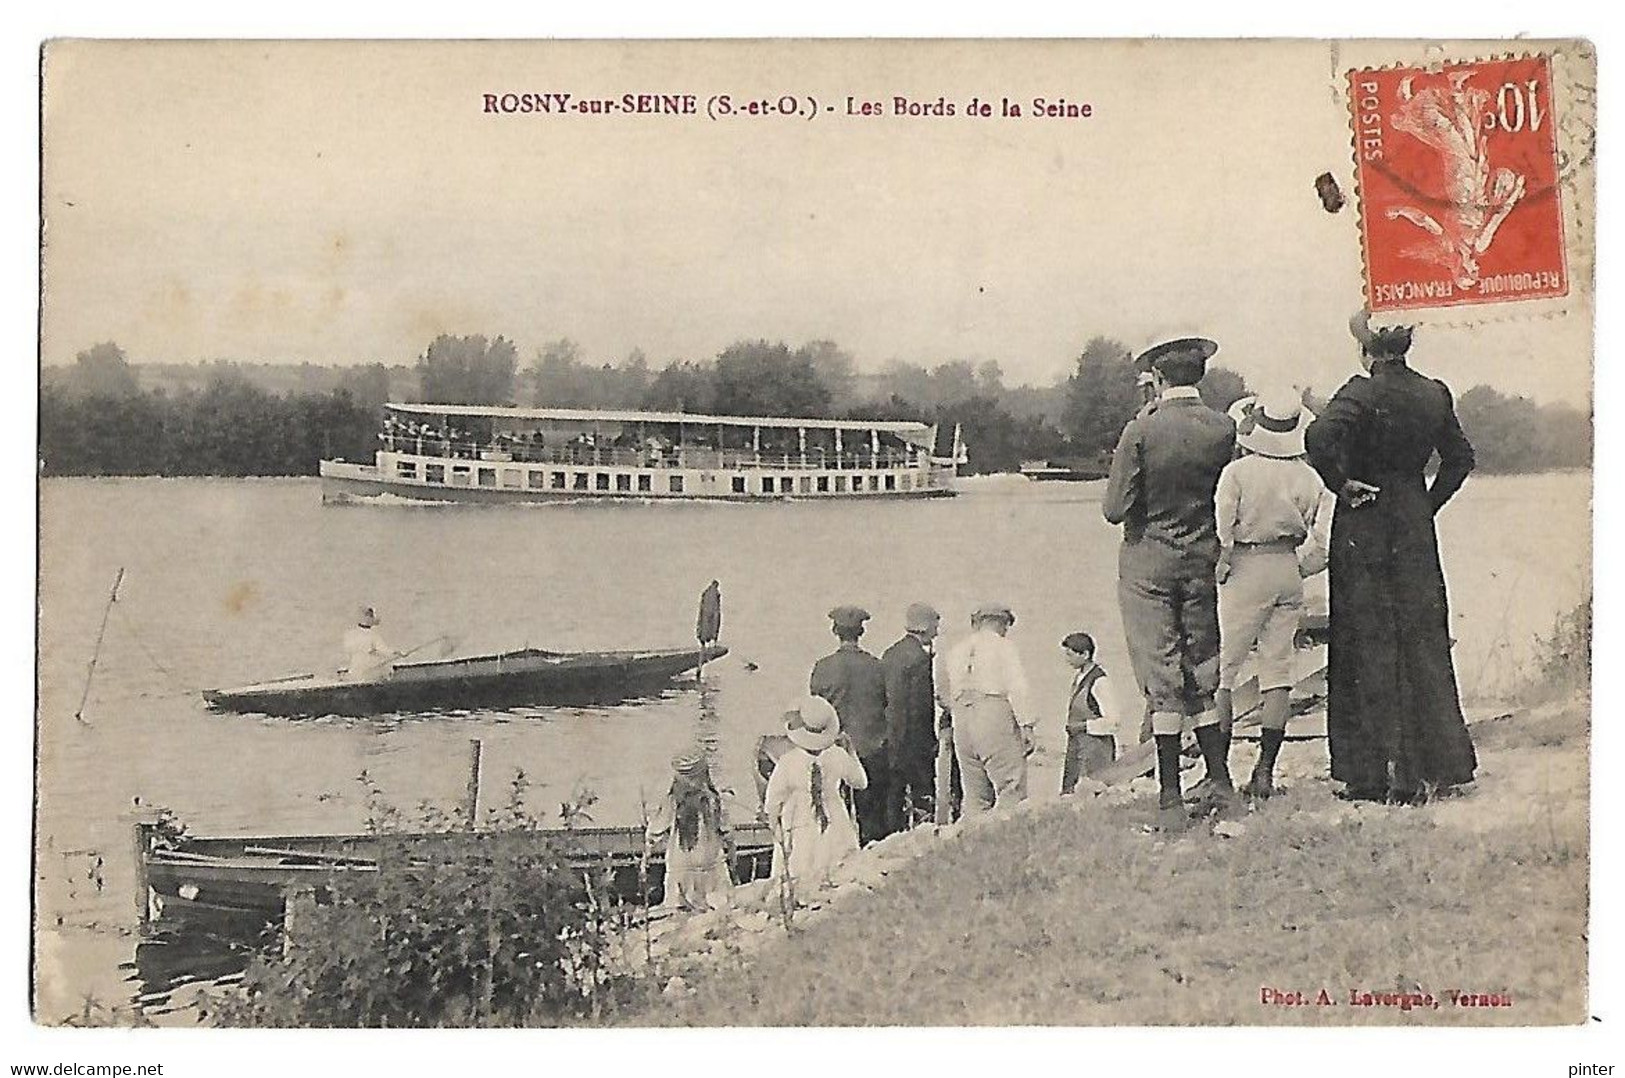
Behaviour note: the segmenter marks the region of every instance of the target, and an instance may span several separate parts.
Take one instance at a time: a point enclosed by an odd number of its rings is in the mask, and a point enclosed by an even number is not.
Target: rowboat
[[[330,715],[360,716],[459,708],[565,703],[614,702],[652,694],[677,675],[728,654],[725,646],[709,645],[703,648],[569,653],[532,649],[450,659],[398,663],[385,677],[367,680],[350,680],[338,675],[305,674],[233,688],[206,690],[202,696],[214,710],[294,717]]]
[[[1106,478],[1109,473],[1109,459],[1094,459],[1085,461],[1073,460],[1056,461],[1047,459],[1022,461],[1018,471],[1023,477],[1036,481],[1090,481]]]
[[[402,834],[280,835],[221,837],[174,836],[154,821],[137,822],[135,839],[140,873],[138,900],[144,922],[185,918],[187,924],[225,928],[232,925],[272,923],[284,917],[290,902],[303,895],[322,902],[344,880],[379,871],[380,858],[391,856],[425,864],[477,851],[483,854],[553,851],[569,866],[606,883],[609,895],[631,903],[654,904],[662,900],[664,847],[657,847],[644,862],[645,836],[640,827],[594,827],[492,832],[461,831]],[[763,877],[771,868],[772,836],[765,823],[749,822],[733,826],[736,855],[731,867],[740,883]]]

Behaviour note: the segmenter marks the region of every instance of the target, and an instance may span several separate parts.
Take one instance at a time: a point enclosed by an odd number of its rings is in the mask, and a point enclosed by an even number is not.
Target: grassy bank
[[[747,953],[733,952],[683,976],[690,990],[655,992],[618,1020],[638,1024],[1514,1024],[1579,1022],[1585,1018],[1588,700],[1572,698],[1478,726],[1481,778],[1468,796],[1418,809],[1348,805],[1332,798],[1322,743],[1291,744],[1282,757],[1291,792],[1249,816],[1239,836],[1221,839],[1202,828],[1174,838],[1142,830],[1153,814],[1149,804],[1051,801],[932,842],[930,854],[892,868],[883,886],[805,918]],[[1350,991],[1432,994],[1437,1009],[1350,1005]],[[1449,990],[1511,996],[1511,1007],[1470,1009],[1450,1003]],[[1265,987],[1303,995],[1305,1006],[1265,1005],[1259,999]],[[1251,749],[1237,747],[1237,763],[1250,763]],[[1313,1005],[1323,988],[1333,1005]]]

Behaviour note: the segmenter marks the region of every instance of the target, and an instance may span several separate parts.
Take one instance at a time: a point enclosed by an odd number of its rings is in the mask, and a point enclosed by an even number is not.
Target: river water
[[[141,988],[130,967],[139,940],[130,835],[135,805],[172,809],[195,834],[338,833],[365,829],[365,770],[387,801],[411,815],[425,805],[451,811],[463,800],[470,738],[483,740],[485,803],[501,799],[518,770],[529,778],[526,808],[546,818],[590,789],[594,824],[629,824],[668,784],[668,758],[694,738],[703,700],[692,678],[655,700],[601,708],[533,708],[386,720],[278,720],[207,712],[195,690],[341,665],[339,641],[361,604],[378,608],[386,637],[401,649],[449,633],[461,655],[532,646],[571,650],[681,646],[692,641],[697,595],[712,578],[722,581],[726,658],[707,667],[704,709],[721,729],[719,784],[737,790],[736,813],[754,812],[753,743],[805,684],[811,663],[833,647],[825,611],[856,602],[874,613],[866,641],[877,654],[900,634],[904,606],[921,599],[943,610],[948,641],[964,633],[969,609],[986,598],[1008,601],[1042,714],[1037,787],[1053,785],[1068,676],[1056,644],[1070,630],[1093,632],[1108,671],[1129,672],[1114,595],[1116,532],[1099,515],[1101,484],[1033,483],[1015,476],[966,480],[957,499],[867,503],[585,504],[520,507],[396,506],[323,507],[316,480],[46,480],[42,483],[36,891],[37,1017],[50,1023],[90,1010],[93,1021],[128,1021]],[[1526,673],[1533,640],[1590,588],[1589,474],[1473,479],[1440,519],[1464,694],[1494,697]],[[119,567],[125,570],[81,721],[74,719],[109,591]]]

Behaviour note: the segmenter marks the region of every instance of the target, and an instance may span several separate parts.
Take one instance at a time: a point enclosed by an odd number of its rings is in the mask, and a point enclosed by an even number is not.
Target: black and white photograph
[[[179,1029],[533,1027],[1575,1027],[1590,1023],[1593,397],[1598,51],[1586,40],[58,40],[42,45],[37,625],[30,1011],[39,1026]]]

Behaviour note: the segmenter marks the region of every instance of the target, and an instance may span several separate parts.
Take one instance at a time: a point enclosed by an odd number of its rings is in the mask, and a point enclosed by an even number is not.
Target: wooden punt
[[[605,703],[651,695],[679,674],[726,655],[727,648],[713,644],[703,648],[567,653],[527,649],[497,654],[397,664],[386,678],[354,682],[335,675],[306,674],[233,688],[206,690],[202,696],[214,710],[290,717],[357,716],[432,711],[441,709],[567,703]]]

